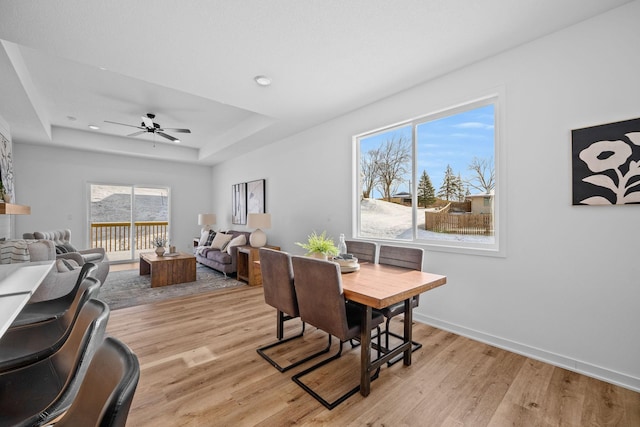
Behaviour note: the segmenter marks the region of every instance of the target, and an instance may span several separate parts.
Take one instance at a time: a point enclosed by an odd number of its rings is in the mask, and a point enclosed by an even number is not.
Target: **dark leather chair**
[[[342,288],[340,268],[338,264],[331,262],[308,257],[292,256],[292,262],[295,280],[294,284],[296,292],[301,320],[306,322],[329,334],[329,346],[333,335],[340,340],[339,348],[336,354],[293,376],[291,379],[327,408],[332,409],[360,390],[359,384],[332,402],[328,402],[308,386],[302,382],[301,378],[320,367],[340,357],[343,349],[343,343],[352,339],[359,339],[361,332],[362,308],[359,304],[346,304]],[[383,316],[375,312],[371,324],[372,329],[377,328],[383,321]],[[378,370],[373,377],[377,378]],[[378,329],[378,338],[380,333]]]
[[[95,426],[108,427],[125,427],[130,408],[140,376],[140,366],[136,356],[123,342],[107,336],[96,352],[93,358],[76,396],[69,408],[53,426],[58,427]]]
[[[74,287],[66,295],[54,299],[27,304],[20,313],[11,325],[11,327],[23,326],[41,322],[55,319],[62,316],[71,306],[77,294],[84,279],[92,272],[96,270],[97,266],[92,263],[85,263],[82,267]]]
[[[84,305],[97,293],[100,286],[99,282],[91,277],[87,277],[83,281],[71,305],[64,315],[56,319],[24,326],[10,328],[0,339],[0,372],[11,370],[36,362],[49,356],[57,351],[65,342],[75,326]]]
[[[288,253],[267,248],[260,248],[260,264],[265,303],[277,309],[277,341],[257,349],[258,354],[270,363],[282,373],[329,351],[330,345],[318,352],[285,366],[278,364],[274,359],[267,355],[265,351],[303,336],[305,329],[305,325],[303,321],[300,333],[284,339],[284,322],[300,317],[294,284],[294,278],[291,257]]]
[[[380,250],[378,264],[384,264],[422,271],[424,252],[421,248],[403,247],[385,245],[381,245]],[[404,303],[403,301],[380,310],[386,319],[385,326],[385,348],[390,349],[389,344],[389,337],[392,336],[404,340],[404,337],[395,333],[390,330],[390,322],[393,317],[404,313]],[[412,310],[419,305],[419,295],[412,298],[411,305]],[[422,347],[422,344],[412,340],[412,351],[415,351]],[[399,356],[388,362],[389,367],[403,358]]]
[[[377,244],[373,242],[359,241],[346,241],[347,248],[347,252],[354,255],[358,260],[360,262],[364,262],[375,263],[376,254],[377,250]]]
[[[104,302],[93,299],[85,303],[70,334],[62,346],[53,354],[32,364],[8,371],[0,373],[0,421],[1,425],[20,426],[35,426],[46,425],[67,410],[75,398],[93,355],[103,340],[110,309]]]

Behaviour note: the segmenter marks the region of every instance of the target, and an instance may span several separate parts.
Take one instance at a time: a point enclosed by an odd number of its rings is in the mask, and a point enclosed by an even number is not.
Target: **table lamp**
[[[207,231],[211,230],[211,225],[216,224],[216,216],[217,215],[208,213],[206,214],[199,214],[198,217],[198,225],[199,225],[203,226],[201,230],[201,234]]]
[[[262,229],[267,229],[271,228],[271,218],[270,214],[266,213],[248,213],[247,224],[248,228],[255,228],[256,230],[251,233],[249,241],[252,247],[261,247],[265,245],[267,241],[267,236]]]

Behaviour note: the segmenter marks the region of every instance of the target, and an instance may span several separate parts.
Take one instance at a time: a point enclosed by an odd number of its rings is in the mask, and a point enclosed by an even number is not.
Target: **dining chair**
[[[357,304],[346,304],[342,288],[340,268],[338,264],[328,261],[308,257],[292,256],[292,262],[295,279],[294,284],[298,301],[300,316],[303,321],[329,334],[329,346],[333,335],[339,339],[339,348],[336,354],[293,376],[292,380],[327,408],[331,410],[360,390],[360,384],[331,402],[327,401],[306,384],[302,382],[301,378],[341,356],[344,342],[359,337],[361,333],[362,307]],[[383,316],[374,312],[371,324],[371,329],[378,328],[378,347],[380,344],[380,335],[379,326],[383,321]],[[377,378],[379,368],[374,374],[372,379]]]
[[[92,263],[85,263],[81,268],[79,275],[73,288],[66,295],[53,299],[27,304],[22,310],[11,325],[11,327],[23,326],[55,319],[62,316],[70,307],[76,297],[82,283],[87,276],[97,269],[96,265]]]
[[[291,257],[288,253],[267,248],[260,248],[259,252],[262,281],[265,302],[277,309],[276,328],[277,341],[261,347],[255,351],[282,373],[329,351],[330,345],[316,353],[310,355],[283,367],[264,352],[295,339],[302,337],[305,331],[305,323],[302,322],[301,331],[297,334],[284,339],[284,322],[299,317],[298,303],[294,286],[294,277]]]
[[[63,316],[52,320],[23,326],[9,328],[0,340],[0,372],[12,370],[36,362],[53,354],[64,344],[79,318],[80,312],[84,306],[98,291],[100,285],[96,278],[86,277],[79,288],[75,298],[70,307]]]
[[[347,252],[354,255],[358,260],[360,262],[364,262],[375,263],[376,254],[377,250],[377,244],[373,242],[346,240]]]
[[[130,407],[139,381],[140,369],[138,358],[124,343],[112,337],[106,337],[93,357],[75,398],[66,412],[55,422],[54,427],[96,426],[107,427],[124,427],[129,414]]]
[[[65,342],[57,351],[45,358],[26,366],[0,373],[0,420],[2,425],[19,426],[39,426],[48,424],[68,409],[76,396],[81,383],[88,368],[92,357],[103,340],[110,308],[100,300],[92,299],[84,305],[72,330]]]
[[[421,248],[404,247],[385,245],[381,245],[380,250],[378,263],[381,264],[401,267],[421,271],[423,262],[424,252]],[[389,337],[392,336],[404,340],[404,337],[391,331],[390,326],[390,322],[393,317],[404,313],[404,300],[379,310],[386,318],[385,325],[385,348],[391,350],[389,347]],[[419,294],[411,299],[411,310],[419,305]],[[412,340],[412,352],[421,348],[422,344]],[[389,367],[402,359],[402,355],[387,362]]]

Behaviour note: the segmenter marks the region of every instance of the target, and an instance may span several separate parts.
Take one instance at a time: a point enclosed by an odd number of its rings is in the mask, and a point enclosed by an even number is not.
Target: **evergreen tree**
[[[424,169],[418,185],[418,207],[422,206],[426,207],[436,202],[435,189],[432,184],[430,178]]]
[[[458,177],[454,173],[450,165],[447,165],[442,185],[438,191],[437,196],[445,200],[449,201],[453,201],[457,200],[460,192],[461,183]]]

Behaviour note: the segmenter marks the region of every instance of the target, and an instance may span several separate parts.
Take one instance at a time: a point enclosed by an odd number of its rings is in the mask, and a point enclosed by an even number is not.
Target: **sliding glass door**
[[[103,247],[111,261],[128,261],[137,260],[140,252],[150,251],[154,249],[153,242],[154,238],[159,237],[168,240],[169,234],[169,188],[128,185],[89,184],[89,232],[91,247]]]

